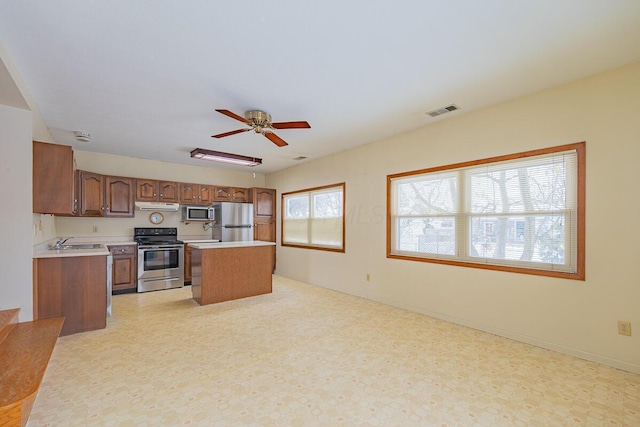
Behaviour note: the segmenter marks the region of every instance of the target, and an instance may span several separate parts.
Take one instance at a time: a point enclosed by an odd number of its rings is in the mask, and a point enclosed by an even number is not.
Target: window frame
[[[387,175],[387,222],[386,226],[387,242],[387,258],[424,262],[508,272],[585,281],[585,239],[586,157],[586,141],[576,143],[499,156],[436,167]],[[500,162],[524,159],[531,157],[551,154],[571,150],[576,151],[576,234],[576,249],[575,272],[566,272],[506,265],[469,262],[463,260],[447,258],[447,259],[424,256],[417,256],[393,253],[393,237],[392,228],[394,219],[393,214],[393,181],[397,179],[438,172],[443,172]],[[464,229],[465,244],[470,240],[470,232]],[[457,195],[460,200],[464,201],[465,195],[459,192],[463,191],[459,187]]]
[[[345,237],[346,233],[346,182],[339,183],[310,188],[283,193],[281,195],[281,221],[280,244],[284,247],[290,247],[320,250],[334,252],[345,253],[346,249],[346,241]],[[285,205],[287,197],[307,193],[310,199],[310,207],[312,204],[312,194],[326,190],[331,189],[342,190],[342,211],[341,220],[342,224],[341,243],[341,247],[334,247],[315,244],[291,243],[287,243],[284,238],[285,234],[285,224],[286,210]],[[308,221],[313,218],[307,217]]]

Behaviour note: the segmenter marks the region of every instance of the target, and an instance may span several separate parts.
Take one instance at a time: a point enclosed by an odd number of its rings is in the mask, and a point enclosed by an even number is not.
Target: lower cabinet
[[[184,280],[185,284],[189,283],[190,285],[192,278],[191,262],[192,252],[192,248],[187,244],[186,246],[185,244],[184,255]]]
[[[34,260],[34,320],[64,316],[65,320],[59,336],[106,328],[107,306],[107,261],[106,256],[81,256],[79,257],[40,258]]]
[[[109,250],[113,256],[112,279],[112,288],[113,292],[128,291],[135,291],[137,288],[137,245],[109,245]]]

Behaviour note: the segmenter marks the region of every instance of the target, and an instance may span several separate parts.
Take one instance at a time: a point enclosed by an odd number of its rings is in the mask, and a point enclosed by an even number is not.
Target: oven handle
[[[156,250],[161,249],[159,250],[168,249],[183,249],[185,245],[176,245],[172,246],[149,246],[139,247],[138,249],[139,251],[150,250]]]
[[[181,279],[179,278],[167,278],[159,277],[159,278],[141,279],[142,280],[145,282],[164,281],[176,281]]]

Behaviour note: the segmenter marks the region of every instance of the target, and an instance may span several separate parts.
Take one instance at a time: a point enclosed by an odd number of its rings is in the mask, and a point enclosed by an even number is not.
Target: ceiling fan
[[[307,121],[282,122],[275,123],[271,121],[271,115],[261,110],[251,110],[245,112],[245,117],[240,116],[228,110],[220,109],[216,109],[216,111],[227,116],[242,122],[250,126],[250,128],[236,130],[215,135],[211,137],[220,138],[252,130],[256,133],[263,135],[279,147],[287,146],[289,144],[272,132],[273,129],[311,128]]]

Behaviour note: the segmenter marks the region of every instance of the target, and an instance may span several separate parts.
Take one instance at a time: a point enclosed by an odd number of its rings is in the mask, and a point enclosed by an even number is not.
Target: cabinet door
[[[276,242],[275,229],[275,222],[268,220],[260,219],[256,218],[254,224],[254,240],[266,241],[271,242]]]
[[[136,281],[133,272],[135,269],[135,261],[133,256],[113,256],[113,263],[112,290],[118,290],[131,289],[136,288]]]
[[[274,189],[258,188],[252,188],[252,198],[254,206],[254,216],[258,218],[269,218],[275,220],[275,200],[276,192]]]
[[[209,205],[213,203],[214,199],[214,188],[212,185],[208,185],[200,184],[198,190],[199,194],[199,198],[198,203],[204,205]]]
[[[73,208],[74,190],[73,154],[71,146],[43,143],[33,141],[33,212],[63,215],[70,215],[74,214]]]
[[[136,200],[138,201],[151,202],[158,201],[158,190],[159,182],[155,180],[141,179],[136,179]]]
[[[187,282],[191,282],[192,278],[191,269],[191,260],[192,248],[187,245],[185,245],[184,254],[184,281]]]
[[[249,199],[248,194],[248,190],[245,188],[241,188],[233,187],[231,193],[232,191],[232,200],[235,202],[247,202]]]
[[[85,171],[78,171],[78,185],[77,187],[79,191],[78,197],[79,201],[79,207],[78,214],[81,216],[103,216],[104,208],[104,194],[103,190],[104,186],[104,178],[102,175]]]
[[[198,184],[182,183],[179,184],[180,196],[180,204],[197,204],[198,196],[197,192],[198,188]]]
[[[111,217],[134,217],[134,186],[133,179],[120,177],[107,176],[105,179],[105,211],[104,216]]]
[[[137,247],[134,245],[119,245],[117,246],[109,246],[109,250],[113,255],[112,278],[112,290],[116,291],[133,289],[137,289]]]
[[[159,188],[158,201],[164,202],[175,203],[179,203],[180,199],[179,187],[177,182],[159,181]]]
[[[231,187],[216,186],[214,188],[214,201],[230,201],[232,200]]]

